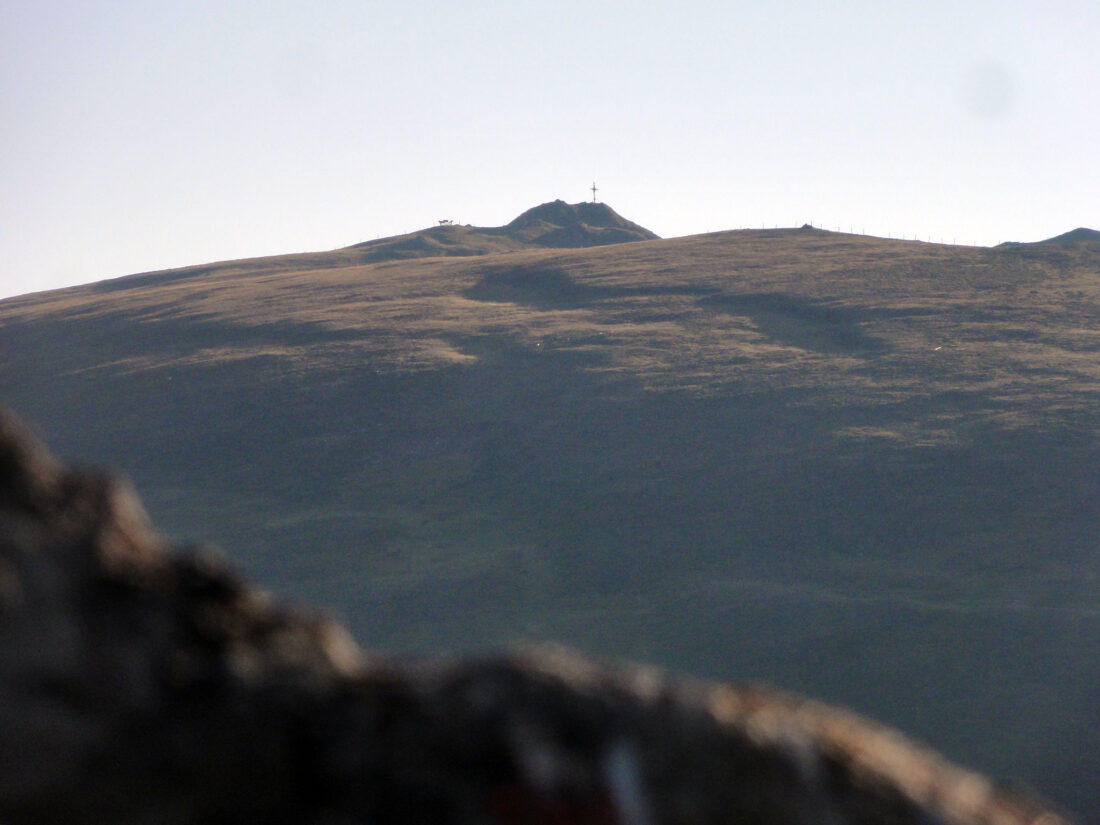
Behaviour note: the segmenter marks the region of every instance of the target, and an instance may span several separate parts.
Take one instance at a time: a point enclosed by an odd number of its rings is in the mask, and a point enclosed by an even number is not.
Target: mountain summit
[[[1053,245],[1069,245],[1081,243],[1096,243],[1100,242],[1100,231],[1084,227],[1080,227],[1073,230],[1040,242],[1041,243]]]
[[[1016,242],[1010,241],[999,244],[998,248],[1024,247],[1029,248],[1056,247],[1075,247],[1083,245],[1095,245],[1100,244],[1100,231],[1084,227],[1079,227],[1062,234],[1036,242]]]
[[[501,229],[511,236],[535,246],[562,248],[585,247],[642,240],[654,240],[660,238],[656,234],[622,217],[606,204],[586,202],[575,204],[568,204],[561,200],[556,200],[528,210]]]
[[[529,209],[502,227],[479,227],[458,225],[442,220],[439,225],[408,234],[359,243],[350,248],[365,251],[364,262],[430,257],[470,256],[537,248],[578,248],[637,241],[659,239],[658,235],[622,217],[606,204],[585,202],[576,204],[556,200]]]

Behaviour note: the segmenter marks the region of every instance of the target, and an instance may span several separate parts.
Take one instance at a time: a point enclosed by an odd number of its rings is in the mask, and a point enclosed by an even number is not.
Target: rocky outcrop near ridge
[[[1029,800],[1008,794],[894,732],[845,711],[757,686],[736,687],[674,679],[650,668],[597,664],[569,651],[544,649],[473,660],[412,661],[361,652],[338,626],[320,614],[279,606],[200,550],[172,547],[151,528],[134,494],[117,479],[59,464],[11,415],[0,416],[0,822],[10,825],[49,823],[443,823],[690,823],[960,825],[1061,825],[1065,821]]]

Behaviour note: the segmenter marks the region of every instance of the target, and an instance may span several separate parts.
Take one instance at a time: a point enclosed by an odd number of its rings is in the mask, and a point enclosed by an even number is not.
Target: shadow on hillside
[[[825,305],[784,293],[726,294],[713,287],[685,285],[608,286],[581,282],[565,270],[558,268],[516,267],[487,272],[475,285],[464,292],[465,297],[478,301],[514,303],[540,310],[580,309],[604,300],[674,296],[696,297],[699,306],[712,310],[750,317],[762,333],[778,343],[825,353],[871,353],[886,350],[884,341],[865,332],[861,324],[861,314],[858,310]]]
[[[713,294],[716,290],[712,288],[687,285],[610,286],[581,283],[562,268],[522,266],[490,270],[475,285],[464,292],[464,296],[472,300],[501,303],[514,303],[542,310],[581,308],[603,300],[633,297],[651,297],[677,295],[700,296]]]
[[[249,348],[318,346],[369,339],[384,334],[374,328],[336,329],[320,323],[282,320],[259,324],[232,324],[194,314],[176,317],[160,314],[150,319],[135,318],[133,314],[104,313],[90,316],[67,318],[63,323],[45,324],[23,321],[8,321],[0,330],[0,353],[35,352],[36,358],[14,359],[10,367],[29,366],[37,375],[42,359],[52,360],[59,372],[78,367],[98,367],[130,359],[152,361],[194,357],[216,361],[215,350],[235,350],[245,356]],[[94,353],[94,363],[90,363],[89,353]]]
[[[851,309],[824,305],[785,293],[714,294],[700,300],[699,305],[712,309],[750,317],[762,333],[779,343],[825,353],[864,353],[881,351],[886,348],[885,342],[866,333],[861,326],[859,312]]]

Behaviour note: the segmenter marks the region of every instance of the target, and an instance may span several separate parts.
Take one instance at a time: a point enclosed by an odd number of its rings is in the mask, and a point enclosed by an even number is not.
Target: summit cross
[[[590,190],[593,192],[593,203],[597,202],[596,201],[596,192],[598,191],[596,186],[594,182]]]

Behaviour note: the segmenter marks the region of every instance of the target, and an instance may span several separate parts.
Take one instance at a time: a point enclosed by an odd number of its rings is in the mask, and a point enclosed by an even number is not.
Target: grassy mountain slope
[[[0,302],[0,397],[37,426],[62,456],[117,466],[135,479],[157,521],[179,536],[208,538],[280,593],[333,606],[366,645],[427,651],[476,648],[515,638],[550,638],[720,678],[759,678],[850,705],[924,737],[956,759],[1028,784],[1082,813],[1100,809],[1094,778],[1100,768],[1096,688],[1100,683],[1100,474],[1100,246],[1089,242],[980,249],[866,238],[805,229],[735,232],[578,249],[521,249],[503,254],[363,263],[357,250],[229,263],[144,275]]]

